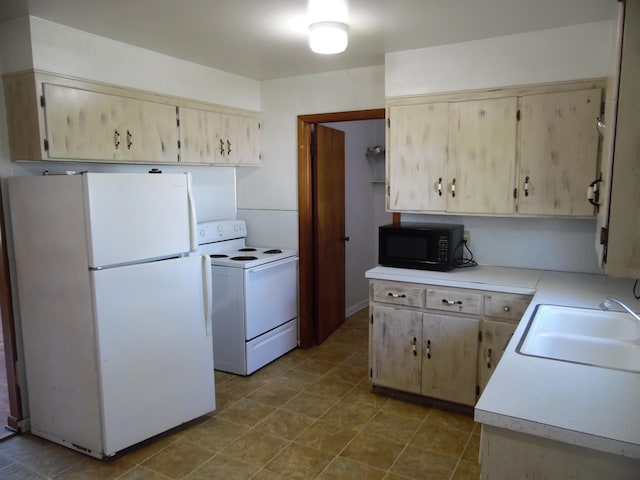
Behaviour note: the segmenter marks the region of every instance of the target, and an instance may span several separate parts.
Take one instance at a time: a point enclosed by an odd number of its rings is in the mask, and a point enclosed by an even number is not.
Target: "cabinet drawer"
[[[493,293],[485,296],[484,311],[484,316],[498,317],[518,321],[520,320],[531,301],[532,297],[527,295]]]
[[[385,303],[423,308],[424,304],[424,295],[425,287],[420,285],[398,283],[394,282],[372,282],[372,301]]]
[[[445,289],[432,289],[427,289],[426,304],[427,308],[431,309],[479,315],[482,311],[482,297],[480,294],[467,292],[463,290]]]

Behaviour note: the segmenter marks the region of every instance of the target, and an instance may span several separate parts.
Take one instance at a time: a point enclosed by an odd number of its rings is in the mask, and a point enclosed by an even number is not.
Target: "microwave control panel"
[[[439,262],[448,262],[449,253],[448,244],[448,238],[445,236],[440,236],[438,244],[438,251],[437,258]]]

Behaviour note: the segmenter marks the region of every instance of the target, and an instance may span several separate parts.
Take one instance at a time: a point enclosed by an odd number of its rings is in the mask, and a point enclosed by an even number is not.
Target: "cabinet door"
[[[432,397],[467,405],[475,405],[476,399],[476,368],[478,345],[479,320],[472,318],[425,313],[423,327],[423,341],[422,394]]]
[[[448,129],[448,103],[434,103],[417,105],[393,106],[389,108],[388,170],[388,209],[396,211],[444,211],[446,207],[446,196],[443,190],[446,180]]]
[[[421,369],[422,312],[373,305],[372,310],[373,317],[371,327],[371,375],[373,384],[413,393],[420,393]]]
[[[217,112],[181,107],[179,110],[181,146],[181,161],[187,163],[216,164],[224,164],[227,160],[226,153],[224,116]]]
[[[508,343],[515,330],[516,324],[484,319],[482,322],[482,338],[481,347],[478,353],[478,382],[480,389],[480,393],[484,390]]]
[[[109,160],[128,160],[156,162],[176,162],[178,158],[178,132],[175,106],[161,104],[91,91],[44,83],[43,88],[45,103],[45,118],[48,146],[48,157],[54,159]]]
[[[260,165],[260,123],[258,119],[254,118],[237,115],[228,115],[227,150],[228,162],[237,165]]]
[[[601,89],[586,90],[523,96],[521,112],[520,161],[518,196],[518,213],[523,214],[594,216],[594,207],[587,201],[586,194],[588,185],[596,179],[599,141],[596,126],[596,120],[600,113]]]
[[[449,107],[449,175],[447,211],[462,213],[510,214],[514,212],[513,190],[515,186],[517,97],[502,98],[477,100],[451,103]]]

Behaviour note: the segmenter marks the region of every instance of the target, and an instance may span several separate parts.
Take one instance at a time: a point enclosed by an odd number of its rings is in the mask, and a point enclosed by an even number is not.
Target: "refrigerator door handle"
[[[212,311],[212,290],[211,267],[209,256],[201,256],[202,262],[202,269],[204,296],[205,332],[207,336],[211,336],[212,318],[211,319]]]
[[[198,247],[197,240],[197,221],[195,207],[195,203],[193,195],[191,173],[189,172],[184,172],[187,177],[187,190],[189,213],[190,241],[190,252],[196,252]]]

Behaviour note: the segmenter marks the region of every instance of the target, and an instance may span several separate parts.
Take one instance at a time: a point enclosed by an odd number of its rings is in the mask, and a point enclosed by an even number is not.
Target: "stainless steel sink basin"
[[[520,354],[632,372],[640,373],[640,323],[627,313],[551,305],[539,305],[534,312],[525,333],[516,350]]]

